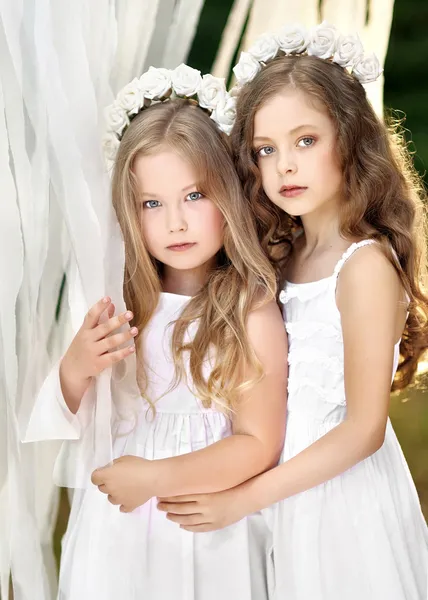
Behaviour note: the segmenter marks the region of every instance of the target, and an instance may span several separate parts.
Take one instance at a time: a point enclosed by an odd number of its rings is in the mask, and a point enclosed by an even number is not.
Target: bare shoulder
[[[272,366],[275,364],[282,364],[287,354],[287,337],[282,315],[280,310],[275,301],[272,300],[257,307],[249,314],[247,322],[247,330],[250,342],[262,363],[268,363]]]
[[[366,302],[371,302],[377,305],[384,303],[395,304],[403,298],[403,288],[397,272],[378,244],[371,244],[357,250],[347,261],[340,272],[337,287],[337,302],[340,311],[356,301],[360,302],[363,298]]]
[[[340,273],[337,286],[338,294],[347,291],[355,291],[355,289],[362,289],[367,292],[380,289],[389,293],[394,292],[399,293],[401,289],[401,283],[397,272],[378,244],[371,244],[357,250],[348,260],[344,265]]]

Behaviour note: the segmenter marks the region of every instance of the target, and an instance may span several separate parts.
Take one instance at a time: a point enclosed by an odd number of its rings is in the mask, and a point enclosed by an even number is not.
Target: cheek
[[[275,166],[275,162],[272,156],[267,159],[258,161],[257,165],[260,173],[262,184],[266,191],[268,189],[274,184],[277,185],[277,175]]]
[[[156,241],[159,241],[159,237],[156,224],[156,220],[153,215],[147,214],[148,211],[143,211],[140,217],[140,224],[142,236],[145,242],[146,246],[150,253],[153,253],[153,251],[156,247]]]
[[[202,218],[203,228],[206,235],[222,244],[223,236],[224,219],[223,215],[216,205],[210,202],[205,205],[201,215]]]

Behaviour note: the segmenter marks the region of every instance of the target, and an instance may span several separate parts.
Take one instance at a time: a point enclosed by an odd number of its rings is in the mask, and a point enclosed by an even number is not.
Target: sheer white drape
[[[386,57],[393,14],[394,0],[377,0],[373,2],[365,0],[307,0],[298,3],[293,0],[270,0],[268,11],[265,0],[235,0],[214,64],[215,75],[219,77],[228,77],[232,66],[232,61],[242,35],[245,22],[248,18],[247,26],[240,50],[246,50],[257,37],[266,32],[275,31],[284,23],[301,23],[308,27],[313,26],[324,19],[334,25],[343,33],[358,31],[366,50],[376,54],[382,66]],[[382,114],[383,106],[383,76],[366,87],[368,96],[378,114]]]
[[[56,576],[51,540],[56,514],[58,494],[52,483],[52,473],[60,442],[21,444],[34,398],[53,362],[60,357],[88,307],[106,293],[112,296],[119,311],[123,306],[122,290],[123,268],[123,245],[109,198],[109,181],[99,146],[103,127],[102,111],[122,85],[142,72],[149,62],[158,66],[174,66],[186,59],[202,5],[202,0],[110,0],[62,2],[51,0],[0,0],[0,533],[0,596],[7,600],[11,571],[15,600],[47,600],[55,596]],[[66,456],[90,443],[96,454],[88,468],[107,463],[111,457],[110,424],[111,398],[111,373],[106,372],[99,378],[96,393],[102,400],[102,409],[94,412],[94,425],[85,432],[83,442],[64,450]],[[70,485],[85,485],[86,481],[69,471],[61,473],[62,480]],[[68,275],[58,320],[55,314],[64,272]],[[132,358],[127,372],[133,382]],[[175,44],[166,45],[170,35]]]

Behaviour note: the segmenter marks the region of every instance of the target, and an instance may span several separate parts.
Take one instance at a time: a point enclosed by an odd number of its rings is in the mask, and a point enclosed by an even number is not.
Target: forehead
[[[325,109],[306,94],[299,90],[291,89],[286,89],[268,99],[259,109],[255,115],[254,124],[254,137],[263,136],[271,137],[275,133],[288,133],[302,125],[312,125],[320,129],[325,129],[332,128],[333,125]]]
[[[171,149],[164,148],[152,154],[146,155],[141,155],[136,158],[133,169],[138,181],[143,189],[147,189],[151,192],[158,190],[167,190],[173,188],[179,188],[180,190],[193,183],[197,180],[197,176],[196,169],[177,152]]]

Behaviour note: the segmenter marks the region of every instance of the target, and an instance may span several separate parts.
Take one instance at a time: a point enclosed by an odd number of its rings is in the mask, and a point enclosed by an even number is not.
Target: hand
[[[206,532],[221,529],[240,520],[253,511],[246,507],[245,494],[241,493],[240,487],[214,493],[180,496],[165,498],[158,498],[158,509],[167,513],[167,519],[180,525],[180,528],[193,532]]]
[[[134,345],[128,345],[124,348],[117,349],[137,335],[138,331],[135,327],[111,336],[111,334],[133,318],[133,314],[128,311],[120,315],[113,317],[115,309],[109,298],[104,298],[95,304],[88,312],[80,329],[74,338],[61,362],[60,369],[61,386],[65,397],[69,396],[72,404],[79,405],[82,396],[92,377],[96,376],[105,369],[122,360],[135,351]],[[105,311],[108,319],[102,323]]]
[[[123,456],[113,461],[113,464],[95,470],[92,474],[91,479],[93,484],[96,485],[101,492],[107,494],[109,502],[115,505],[120,505],[120,512],[131,512],[139,506],[144,504],[155,495],[154,488],[154,483],[155,461],[148,460],[135,456]]]

